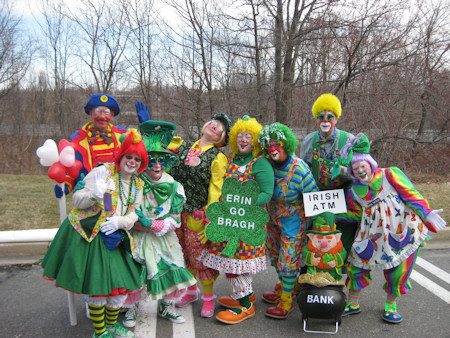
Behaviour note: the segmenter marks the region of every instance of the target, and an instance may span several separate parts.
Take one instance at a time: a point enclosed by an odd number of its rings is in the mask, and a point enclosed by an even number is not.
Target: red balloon
[[[58,144],[58,153],[61,153],[62,149],[63,149],[68,146],[70,146],[75,149],[75,144],[66,140],[67,139],[61,139]]]
[[[48,176],[49,178],[54,180],[58,183],[62,183],[65,181],[66,175],[64,167],[60,162],[56,162],[49,168],[48,172]]]
[[[67,173],[70,177],[74,178],[78,177],[80,171],[83,165],[81,161],[78,160],[77,159],[72,167],[64,167]]]

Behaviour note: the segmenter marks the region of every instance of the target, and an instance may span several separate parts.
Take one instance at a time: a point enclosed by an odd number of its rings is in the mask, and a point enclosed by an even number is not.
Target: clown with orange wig
[[[131,129],[121,136],[121,145],[115,152],[114,163],[110,163],[94,168],[85,178],[85,187],[73,193],[73,203],[75,207],[60,227],[42,262],[44,279],[55,281],[55,285],[75,293],[87,295],[89,311],[95,330],[94,337],[134,337],[133,333],[125,329],[117,320],[120,308],[129,293],[141,287],[139,276],[140,270],[139,264],[132,259],[131,253],[134,247],[133,239],[129,232],[138,218],[136,212],[142,201],[144,182],[136,175],[143,172],[148,164],[147,152],[140,135],[136,129]]]

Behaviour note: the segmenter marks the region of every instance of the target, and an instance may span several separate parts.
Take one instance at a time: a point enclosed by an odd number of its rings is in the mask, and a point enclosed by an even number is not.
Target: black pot
[[[341,320],[341,316],[345,309],[346,303],[346,296],[343,290],[343,286],[334,285],[319,287],[307,284],[303,284],[301,289],[297,297],[297,302],[302,313],[302,319],[305,320],[309,318],[333,319],[340,324]]]

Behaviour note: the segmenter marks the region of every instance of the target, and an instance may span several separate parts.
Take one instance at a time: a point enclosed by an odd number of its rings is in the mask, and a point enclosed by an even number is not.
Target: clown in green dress
[[[74,208],[62,224],[42,261],[43,278],[54,281],[56,285],[74,293],[87,295],[89,313],[95,329],[93,337],[134,337],[133,332],[127,330],[117,322],[119,311],[128,294],[142,286],[139,279],[140,269],[139,264],[132,259],[131,253],[134,248],[134,241],[129,231],[138,219],[136,212],[141,202],[144,183],[136,174],[146,169],[148,161],[146,149],[137,130],[131,129],[123,137],[122,143],[115,156],[115,162],[94,168],[84,179],[86,185],[73,194]]]

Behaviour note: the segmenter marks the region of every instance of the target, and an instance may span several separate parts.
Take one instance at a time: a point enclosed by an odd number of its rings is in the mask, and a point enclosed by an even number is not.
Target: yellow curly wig
[[[312,106],[312,113],[315,119],[321,112],[325,111],[329,111],[333,112],[338,120],[341,115],[342,110],[340,100],[334,95],[330,93],[326,93],[319,96]]]
[[[262,153],[262,149],[258,141],[259,134],[264,127],[254,118],[249,118],[248,116],[244,116],[244,117],[240,119],[234,124],[230,130],[229,135],[229,142],[232,153],[238,154],[239,150],[237,144],[237,137],[239,133],[244,132],[249,133],[252,137],[252,143],[253,149],[252,153],[254,157]]]

